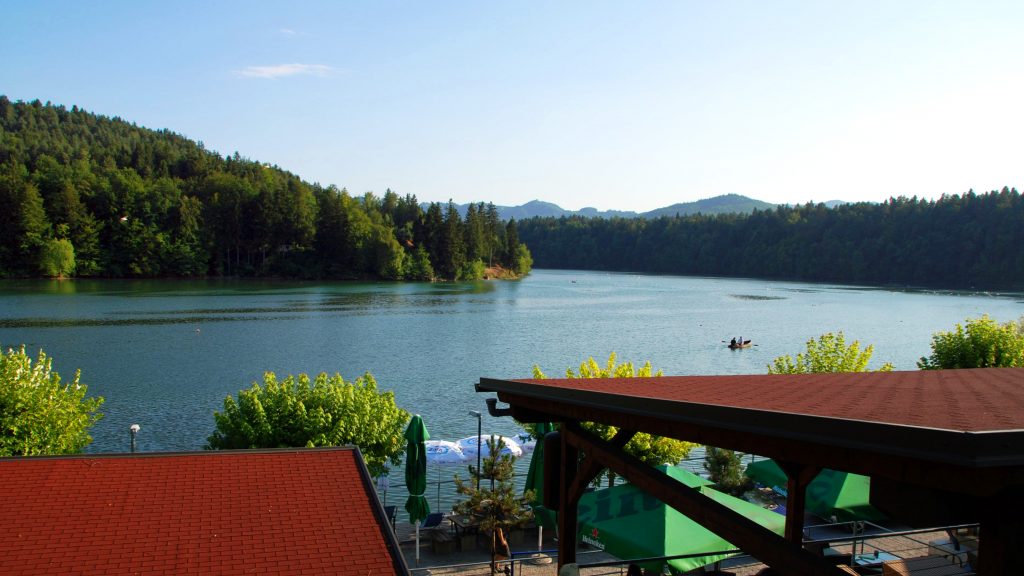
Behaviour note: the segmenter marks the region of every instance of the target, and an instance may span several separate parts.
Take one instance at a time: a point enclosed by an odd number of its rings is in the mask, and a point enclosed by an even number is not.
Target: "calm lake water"
[[[214,426],[212,412],[221,408],[224,398],[262,378],[262,373],[339,372],[348,380],[370,370],[382,388],[394,390],[399,406],[422,415],[433,438],[453,440],[476,434],[476,421],[467,410],[484,410],[484,431],[510,434],[518,430],[510,420],[486,417],[484,398],[472,390],[479,377],[529,377],[534,363],[554,377],[591,355],[602,362],[615,350],[620,360],[649,361],[667,374],[762,374],[773,357],[802,351],[806,340],[828,331],[845,331],[848,338],[875,345],[875,365],[891,360],[898,369],[914,370],[916,359],[929,353],[931,335],[984,312],[1003,322],[1024,315],[1022,297],[884,290],[844,286],[742,280],[538,270],[522,281],[452,284],[320,283],[247,281],[0,281],[0,342],[5,348],[23,343],[35,354],[41,347],[55,359],[55,368],[68,380],[79,367],[91,394],[105,396],[104,418],[95,428],[91,451],[127,451],[129,424],[140,423],[139,449],[150,451],[201,449]],[[722,343],[740,334],[758,346],[731,352]]]

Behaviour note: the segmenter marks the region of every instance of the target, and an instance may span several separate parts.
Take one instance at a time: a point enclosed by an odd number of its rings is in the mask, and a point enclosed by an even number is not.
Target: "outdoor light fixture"
[[[479,482],[481,474],[481,457],[482,419],[482,412],[471,410],[467,414],[474,416],[478,419],[477,452],[477,467],[475,476],[476,480],[475,484],[477,489],[479,489]]]
[[[130,430],[131,444],[131,451],[132,453],[136,452],[136,436],[140,429],[141,429],[140,425],[136,424],[132,424],[129,429]]]

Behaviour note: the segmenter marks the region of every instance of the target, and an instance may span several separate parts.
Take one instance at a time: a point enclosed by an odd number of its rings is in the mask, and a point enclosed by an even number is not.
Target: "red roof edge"
[[[380,499],[375,497],[376,504],[373,508],[377,527],[381,532],[389,549],[394,562],[394,566],[397,574],[411,574],[400,547],[397,535],[390,527],[391,525]],[[358,446],[352,445],[351,448],[356,452],[359,474],[368,493],[376,495],[376,486],[369,472]]]

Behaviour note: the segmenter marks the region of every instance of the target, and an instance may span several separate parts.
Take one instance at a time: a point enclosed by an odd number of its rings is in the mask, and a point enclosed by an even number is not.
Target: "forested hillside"
[[[223,157],[180,135],[138,127],[122,120],[48,104],[13,102],[0,94],[0,261],[0,276],[267,276],[408,279],[470,279],[482,277],[485,266],[496,265],[522,275],[530,270],[530,252],[518,241],[515,221],[501,222],[494,205],[474,204],[462,218],[452,205],[430,204],[424,211],[415,197],[387,191],[381,198],[371,193],[356,197],[334,187],[311,184],[280,168],[234,156]]]
[[[756,211],[752,215],[686,216],[643,219],[537,218],[520,221],[519,238],[531,246],[537,267],[806,280],[878,285],[902,285],[984,290],[1024,290],[1024,202],[1016,188],[998,191],[945,196],[936,201],[899,197],[880,203],[843,204],[830,209],[821,203]]]

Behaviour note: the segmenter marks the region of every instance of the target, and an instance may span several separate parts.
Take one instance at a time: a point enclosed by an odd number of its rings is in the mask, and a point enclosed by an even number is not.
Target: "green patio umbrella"
[[[585,494],[579,502],[579,536],[581,541],[625,560],[649,557],[668,556],[714,552],[733,549],[733,545],[679,512],[630,484],[626,484]],[[709,482],[691,473],[676,467],[666,467],[664,471],[672,477],[780,535],[784,534],[786,520],[782,516],[759,506],[714,490],[708,486]],[[675,573],[686,572],[727,558],[727,553],[709,556],[645,563],[642,567],[659,571],[664,563]]]
[[[407,441],[407,450],[405,466],[405,480],[409,495],[405,507],[410,517],[410,522],[416,525],[416,561],[419,562],[419,527],[421,520],[425,519],[430,512],[429,504],[424,495],[427,483],[426,470],[426,455],[425,442],[429,437],[426,427],[418,413],[412,417],[404,436]]]
[[[533,454],[531,458],[524,488],[524,491],[534,490],[534,497],[531,505],[538,528],[538,550],[542,549],[543,532],[544,528],[554,529],[556,525],[554,511],[549,510],[543,506],[543,494],[544,446],[544,437],[555,428],[549,423],[536,424],[535,433],[537,437]]]
[[[873,521],[885,520],[885,515],[870,504],[870,478],[866,476],[824,468],[806,488],[805,497],[807,510],[822,518],[828,518],[835,516],[837,520],[846,521],[864,520]],[[764,486],[777,486],[785,488],[787,484],[787,476],[774,460],[767,459],[751,463],[747,466],[746,475]]]

